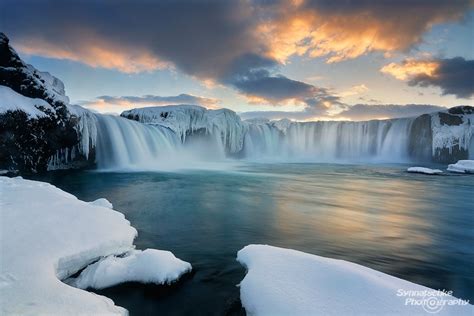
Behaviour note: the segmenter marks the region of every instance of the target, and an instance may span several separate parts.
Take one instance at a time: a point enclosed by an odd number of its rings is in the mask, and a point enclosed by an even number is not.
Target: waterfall
[[[100,170],[170,170],[196,168],[223,168],[217,164],[235,157],[250,161],[301,162],[400,162],[417,161],[424,162],[439,161],[450,162],[474,157],[474,114],[465,114],[461,116],[433,113],[410,118],[356,122],[343,121],[293,122],[288,120],[272,121],[255,120],[242,122],[236,114],[230,111],[212,111],[186,106],[147,109],[145,114],[137,110],[131,114],[132,119],[116,116],[96,114],[79,107],[71,107],[70,112],[79,118],[76,129],[80,138],[79,143],[73,147],[59,150],[49,159],[49,169],[87,166],[86,162],[95,162]],[[137,113],[144,114],[137,118],[150,123],[135,121]]]
[[[95,115],[97,133],[95,157],[98,169],[103,170],[168,170],[202,168],[210,168],[214,164],[224,160],[225,156],[224,143],[219,134],[192,134],[187,137],[185,142],[171,129],[158,125],[148,125],[113,115]]]
[[[252,124],[245,138],[244,147],[244,157],[250,159],[296,161],[332,161],[337,160],[403,162],[415,157],[410,157],[409,148],[411,133],[411,127],[414,119],[396,119],[392,120],[359,122],[338,122],[334,121],[316,122],[295,122],[282,129],[272,123],[258,124]]]
[[[116,116],[106,115],[96,115],[97,121],[96,160],[98,169],[131,169],[135,168],[152,169],[159,167],[160,161],[164,159],[176,149],[180,141],[173,132],[166,128],[158,126],[151,126],[139,123]]]

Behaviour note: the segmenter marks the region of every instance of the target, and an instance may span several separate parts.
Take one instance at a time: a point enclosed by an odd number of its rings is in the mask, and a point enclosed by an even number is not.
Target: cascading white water
[[[369,160],[388,161],[404,161],[409,159],[408,149],[411,125],[414,119],[399,119],[395,120],[359,122],[329,122],[292,123],[282,130],[270,123],[250,126],[244,142],[244,157],[251,159],[299,161]]]
[[[178,147],[179,140],[173,132],[166,128],[157,126],[150,126],[119,117],[108,115],[97,115],[97,127],[96,158],[98,169],[116,169],[139,168],[158,168],[161,159]]]
[[[423,120],[412,118],[359,122],[338,122],[334,121],[312,122],[293,122],[289,121],[263,122],[242,122],[234,115],[229,119],[224,115],[216,116],[214,112],[211,120],[207,119],[194,124],[192,119],[185,129],[175,129],[155,123],[145,124],[121,117],[96,114],[87,111],[79,113],[81,118],[78,130],[82,136],[81,144],[65,154],[61,153],[51,160],[54,166],[64,161],[63,156],[74,158],[77,151],[85,157],[89,157],[89,149],[95,149],[95,159],[99,169],[171,170],[195,168],[223,168],[216,163],[224,161],[226,157],[242,158],[252,161],[257,160],[287,162],[297,161],[320,162],[349,161],[404,162],[410,160],[431,161],[433,148],[467,148],[470,156],[473,152],[472,124],[468,121],[462,125],[451,127],[429,117]]]
[[[210,162],[214,163],[219,162],[225,158],[224,144],[218,134],[198,135],[190,135],[184,144],[179,136],[169,128],[158,125],[148,125],[116,116],[106,115],[96,115],[95,120],[97,129],[96,150],[96,160],[98,169],[105,170],[169,170],[193,168],[210,168],[205,164]]]

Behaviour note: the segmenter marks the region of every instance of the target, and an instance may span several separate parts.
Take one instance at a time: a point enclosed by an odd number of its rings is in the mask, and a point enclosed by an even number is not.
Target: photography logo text
[[[423,308],[426,312],[434,314],[440,312],[446,306],[451,306],[455,305],[464,306],[469,304],[469,300],[464,300],[456,298],[452,296],[453,292],[444,290],[422,290],[418,291],[414,290],[409,290],[397,289],[397,297],[405,297],[405,306],[419,306]]]

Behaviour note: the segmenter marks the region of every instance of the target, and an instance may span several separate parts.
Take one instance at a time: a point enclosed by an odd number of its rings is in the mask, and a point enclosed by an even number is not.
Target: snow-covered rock
[[[29,118],[35,118],[44,117],[48,116],[47,110],[51,113],[56,113],[56,111],[50,104],[43,100],[38,98],[32,98],[26,97],[16,92],[10,88],[5,86],[0,85],[0,113],[19,111],[26,113]]]
[[[423,167],[409,167],[407,170],[407,172],[412,173],[419,173],[433,175],[442,173],[442,171],[438,169],[434,169]]]
[[[39,71],[32,66],[25,63],[9,44],[9,39],[0,31],[0,84],[2,92],[0,98],[0,147],[0,168],[11,170],[18,170],[22,172],[38,172],[47,170],[49,158],[59,151],[68,154],[69,158],[73,155],[71,149],[78,141],[78,136],[74,128],[74,122],[71,118],[67,108],[68,98],[65,94],[64,85],[60,80],[48,73]],[[14,94],[8,89],[14,90]]]
[[[161,106],[140,108],[124,111],[121,116],[147,124],[154,124],[163,126],[168,128],[176,133],[183,143],[186,141],[186,137],[195,133],[202,131],[207,134],[216,135],[219,137],[225,149],[230,153],[237,153],[242,149],[244,136],[247,130],[247,125],[243,123],[238,115],[234,112],[228,109],[208,110],[202,107],[194,105],[174,105],[170,106]]]
[[[178,279],[184,274],[191,270],[191,265],[175,257],[171,252],[153,249],[147,249],[143,251],[133,250],[124,257],[110,256],[105,258],[89,266],[81,272],[81,274],[69,284],[82,289],[92,288],[97,289],[101,289],[121,283],[130,282],[152,283],[159,284],[169,284]]]
[[[431,114],[432,142],[432,154],[435,159],[442,161],[447,161],[452,160],[451,157],[455,155],[458,159],[467,158],[473,154],[474,148],[474,108],[465,106],[467,107],[455,107],[448,110]]]
[[[240,296],[243,305],[248,315],[388,315],[430,315],[422,306],[406,304],[408,299],[423,299],[422,295],[426,294],[425,298],[430,301],[450,303],[455,301],[459,304],[467,303],[450,296],[429,296],[437,291],[347,261],[331,259],[309,254],[294,250],[280,248],[264,245],[249,245],[238,252],[237,260],[249,270],[240,285]],[[468,304],[463,306],[459,305],[443,306],[436,315],[473,315],[474,307]],[[421,291],[410,293],[419,294],[410,297],[407,291]],[[437,311],[426,305],[427,310]]]
[[[459,160],[457,163],[453,164],[449,164],[447,170],[451,172],[462,173],[474,173],[474,160]]]
[[[66,315],[81,314],[85,315],[124,314],[125,310],[115,305],[110,299],[72,287],[60,281],[69,277],[90,264],[104,257],[122,254],[134,250],[133,240],[138,234],[122,214],[109,208],[81,201],[75,197],[47,183],[25,180],[21,178],[12,178],[0,177],[0,215],[1,223],[0,244],[1,254],[0,277],[0,315]],[[154,266],[147,269],[158,271],[161,266]],[[142,260],[141,264],[146,265]]]

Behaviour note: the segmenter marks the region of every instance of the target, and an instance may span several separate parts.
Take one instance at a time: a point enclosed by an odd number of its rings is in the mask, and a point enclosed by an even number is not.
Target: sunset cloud
[[[338,96],[324,88],[282,75],[280,68],[291,61],[290,57],[319,58],[331,64],[377,52],[386,55],[406,51],[422,41],[424,34],[436,24],[462,20],[472,6],[472,0],[445,1],[429,0],[332,1],[328,0],[262,1],[255,0],[217,1],[149,1],[145,0],[97,1],[48,0],[46,10],[45,3],[33,0],[5,0],[0,2],[0,12],[9,12],[0,18],[0,27],[11,39],[12,43],[21,53],[79,62],[90,66],[116,70],[126,73],[146,72],[170,67],[200,81],[206,87],[226,86],[235,90],[253,103],[284,104],[321,104],[325,107],[338,107]],[[422,72],[416,67],[411,70],[394,64],[384,71],[404,80],[413,77],[414,71],[420,76],[409,84],[424,86],[441,84],[433,81],[430,72]],[[444,90],[446,94],[454,93],[452,88]],[[346,91],[344,95],[362,92]],[[454,91],[458,96],[467,94]]]
[[[383,73],[387,73],[400,80],[405,80],[416,76],[423,75],[433,77],[435,72],[440,67],[439,63],[433,60],[420,60],[408,59],[399,64],[395,63],[390,63],[379,70]]]
[[[82,42],[74,42],[73,45],[61,46],[47,40],[31,39],[24,42],[18,42],[15,47],[24,54],[35,55],[59,59],[66,59],[83,63],[95,68],[100,67],[100,68],[113,69],[126,73],[137,73],[147,71],[151,71],[169,66],[169,64],[160,60],[150,52],[144,49],[125,47],[121,47],[117,45],[99,40],[93,40],[90,37]]]
[[[432,86],[441,88],[442,95],[452,94],[459,98],[471,98],[474,94],[474,83],[472,78],[474,78],[474,60],[467,60],[461,57],[447,59],[436,59],[418,60],[408,59],[398,64],[394,63],[390,63],[382,68],[381,72],[389,74],[400,80],[405,80],[411,86],[418,86],[425,87]]]
[[[217,108],[219,104],[219,100],[214,98],[209,98],[187,94],[181,94],[174,96],[159,96],[155,95],[135,96],[100,96],[92,100],[84,101],[80,102],[81,105],[88,108],[103,112],[110,112],[119,113],[125,110],[139,107],[160,106],[171,105],[186,104],[199,105],[211,109]]]
[[[335,1],[327,0],[309,1],[283,2],[278,5],[272,6],[274,13],[257,28],[257,32],[268,46],[268,55],[284,63],[292,55],[305,55],[311,57],[324,57],[328,63],[332,63],[355,58],[371,52],[379,51],[385,53],[390,53],[396,51],[404,51],[421,41],[423,34],[436,24],[461,19],[472,4],[469,0],[463,0],[451,2],[434,0],[400,1],[381,0],[377,1]]]

